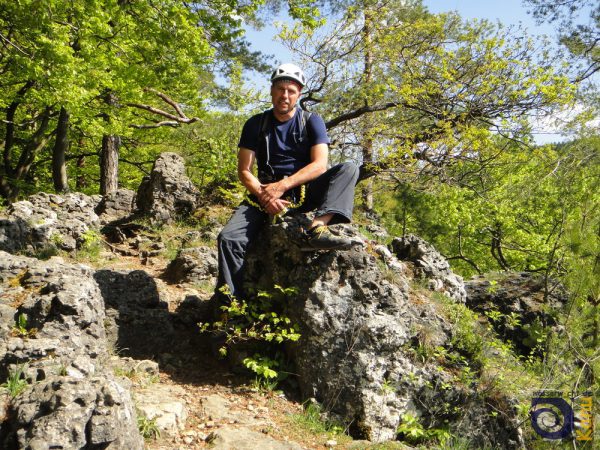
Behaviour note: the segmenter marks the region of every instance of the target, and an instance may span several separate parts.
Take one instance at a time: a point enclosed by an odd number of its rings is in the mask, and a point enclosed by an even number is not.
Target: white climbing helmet
[[[300,87],[304,87],[306,84],[306,80],[305,76],[303,72],[299,67],[294,64],[286,63],[281,65],[275,69],[271,76],[271,83],[280,80],[290,80],[300,84]]]

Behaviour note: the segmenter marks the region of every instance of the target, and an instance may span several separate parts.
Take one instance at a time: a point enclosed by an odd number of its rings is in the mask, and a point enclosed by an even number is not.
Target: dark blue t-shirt
[[[301,109],[296,109],[296,113],[290,120],[283,122],[277,120],[270,111],[272,128],[269,134],[269,143],[270,163],[276,175],[291,175],[311,162],[310,155],[310,149],[314,145],[330,142],[323,119],[313,112],[306,123],[306,138],[302,140],[300,134],[302,115]],[[247,120],[243,128],[238,146],[257,152],[259,140],[262,113],[254,116]]]

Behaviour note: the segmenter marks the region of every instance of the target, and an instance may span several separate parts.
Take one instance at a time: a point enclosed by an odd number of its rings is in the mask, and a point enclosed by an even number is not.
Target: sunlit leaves
[[[236,1],[196,2],[189,4],[175,0],[145,1],[90,0],[73,2],[24,0],[18,1],[0,0],[0,108],[15,104],[16,139],[1,137],[10,142],[4,161],[9,161],[9,165],[21,164],[24,148],[34,135],[42,111],[49,111],[51,123],[44,132],[51,137],[58,111],[64,106],[71,116],[72,151],[89,154],[98,150],[103,134],[119,134],[128,146],[125,152],[139,148],[131,145],[141,134],[130,127],[135,123],[152,123],[153,116],[128,107],[130,103],[154,104],[157,97],[146,89],[151,88],[170,94],[190,116],[199,115],[220,93],[214,82],[218,70],[236,66],[237,59],[249,64],[259,55],[250,55],[240,38],[243,16],[254,14],[261,1],[240,2]],[[143,150],[132,161],[147,161]],[[9,166],[0,169],[0,176],[13,172]],[[23,166],[24,175],[32,166]],[[7,131],[0,125],[0,134]]]

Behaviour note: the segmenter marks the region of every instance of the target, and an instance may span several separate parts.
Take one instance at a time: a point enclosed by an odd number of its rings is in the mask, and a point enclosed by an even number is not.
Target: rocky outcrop
[[[9,421],[10,432],[2,448],[39,449],[57,448],[72,449],[88,448],[121,449],[143,449],[143,442],[137,430],[136,418],[129,393],[119,382],[106,376],[97,376],[83,379],[53,376],[42,382],[37,382],[14,400],[11,408],[13,412]]]
[[[456,435],[467,436],[474,447],[515,448],[520,444],[519,429],[511,401],[498,393],[492,402],[474,383],[457,382],[458,367],[419,355],[420,347],[451,352],[456,332],[440,306],[422,286],[447,296],[432,296],[456,306],[467,298],[463,280],[451,271],[448,263],[433,247],[415,236],[394,239],[391,249],[368,241],[350,226],[333,226],[334,231],[352,238],[356,245],[347,252],[304,252],[293,243],[301,241],[306,218],[299,215],[267,229],[248,260],[248,278],[258,289],[272,290],[275,285],[298,288],[289,300],[287,313],[301,329],[301,340],[288,348],[304,398],[316,398],[330,414],[348,424],[353,434],[378,442],[394,439],[403,417],[415,416],[426,429],[449,426]],[[197,322],[208,320],[207,302],[190,292],[173,313],[162,299],[156,281],[144,271],[95,270],[54,259],[45,262],[0,252],[0,380],[20,369],[28,383],[25,390],[11,399],[0,391],[0,447],[10,450],[21,448],[71,448],[136,449],[144,446],[137,430],[129,384],[111,369],[109,349],[138,358],[154,358],[165,367],[192,363],[189,354],[197,345]],[[194,211],[199,193],[185,175],[182,157],[163,153],[136,194],[137,210],[131,210],[132,192],[120,191],[102,199],[76,194],[61,196],[39,194],[11,206],[0,223],[0,249],[34,251],[49,245],[69,251],[77,249],[102,222],[115,236],[109,240],[149,258],[161,249],[151,235],[139,236],[144,225],[126,221],[131,214],[146,213],[154,223],[162,224]],[[513,281],[492,284],[476,280],[470,283],[468,305],[484,313],[502,302],[500,312],[507,316],[521,314],[546,325],[552,321],[538,299],[539,288],[526,295],[512,293]],[[163,274],[173,283],[213,284],[217,266],[215,250],[192,243],[212,236],[201,230],[181,239],[185,247]],[[185,420],[185,407],[176,397],[168,405],[159,405],[152,388],[138,400],[147,418],[159,420],[170,433],[177,434]],[[220,448],[237,448],[222,431],[209,438]],[[378,238],[385,238],[385,229],[370,227],[368,231]],[[495,414],[498,402],[505,406],[501,414]],[[156,366],[149,364],[147,369],[156,376]],[[251,447],[272,445],[269,440]],[[174,350],[173,342],[186,351]]]
[[[557,316],[566,307],[568,297],[564,287],[552,280],[547,280],[540,274],[524,272],[519,272],[474,277],[466,283],[467,297],[467,305],[471,309],[486,316],[500,337],[511,342],[519,353],[528,355],[541,344],[545,342],[547,333],[554,327],[558,325]]]
[[[471,442],[480,445],[493,445],[499,448],[516,448],[519,442],[518,425],[506,416],[495,418],[478,392],[468,385],[457,383],[452,369],[415,358],[415,343],[424,342],[432,348],[448,347],[453,331],[433,302],[411,287],[404,266],[400,264],[390,273],[380,269],[370,243],[366,246],[357,245],[348,252],[303,252],[291,243],[301,239],[300,228],[304,220],[300,217],[269,228],[261,240],[260,254],[248,261],[249,279],[266,291],[277,285],[297,288],[298,293],[289,299],[287,312],[294,323],[299,324],[302,338],[291,350],[303,396],[316,398],[325,408],[350,426],[353,434],[378,442],[396,438],[397,429],[404,415],[416,416],[426,428],[446,423],[456,424],[468,419],[473,411],[477,411],[477,428],[469,430]],[[447,265],[434,254],[432,248],[419,243],[417,252],[410,254],[412,239],[401,246],[397,241],[395,249],[401,258],[413,261],[417,275],[438,280],[452,280],[444,284],[457,302],[464,302],[464,292],[458,284],[460,279],[452,274]],[[347,226],[339,230],[359,241],[365,239]],[[463,430],[453,430],[460,434],[468,434]]]
[[[467,295],[462,277],[453,273],[448,262],[433,246],[417,236],[411,235],[393,239],[391,246],[393,251],[400,260],[407,261],[413,264],[416,278],[425,279],[430,290],[442,292],[454,300],[464,303]]]
[[[127,189],[119,189],[105,195],[98,204],[95,210],[101,221],[104,224],[129,217],[135,212],[135,198],[136,194],[134,191]]]
[[[200,283],[215,284],[218,271],[218,266],[217,253],[215,249],[204,246],[199,247],[185,248],[178,252],[177,257],[170,262],[165,271],[164,276],[167,280],[173,283],[187,282],[188,283]]]
[[[0,303],[2,310],[0,332],[0,378],[4,379],[20,370],[29,385],[11,401],[7,414],[0,426],[0,446],[7,449],[26,448],[74,448],[143,449],[143,441],[138,432],[132,401],[125,381],[116,379],[106,367],[108,348],[104,329],[105,301],[91,269],[80,265],[69,265],[55,258],[45,262],[0,252]]]
[[[71,251],[81,247],[89,237],[90,230],[97,229],[100,223],[99,218],[94,210],[101,197],[92,197],[79,193],[66,194],[62,196],[51,194],[39,193],[23,201],[16,202],[9,206],[4,217],[0,216],[0,249],[11,253],[24,250],[34,253],[49,246],[66,251]]]
[[[179,218],[191,215],[198,205],[199,191],[185,174],[184,159],[175,153],[163,153],[156,161],[150,176],[145,178],[136,193],[127,189],[120,189],[103,196],[89,196],[79,193],[72,193],[61,195],[42,193],[32,195],[28,199],[11,204],[4,214],[0,214],[0,250],[12,253],[23,251],[31,255],[50,256],[58,250],[69,252],[77,250],[97,237],[103,224],[102,232],[108,237],[110,242],[123,242],[131,237],[131,230],[141,225],[132,224],[132,219],[147,216],[155,225],[169,223]]]
[[[150,176],[144,178],[137,192],[136,203],[139,212],[150,217],[153,222],[159,224],[169,223],[180,217],[189,216],[196,208],[199,196],[199,191],[186,175],[185,170],[184,160],[180,155],[173,153],[162,153],[155,162]]]
[[[109,344],[120,350],[126,355],[141,358],[152,358],[169,349],[175,340],[173,328],[167,304],[160,299],[156,282],[144,270],[126,271],[98,270],[92,276],[97,283],[107,308],[104,323]]]

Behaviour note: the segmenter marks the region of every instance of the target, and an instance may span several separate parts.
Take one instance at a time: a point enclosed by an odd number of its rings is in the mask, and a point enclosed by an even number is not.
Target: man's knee
[[[218,235],[217,239],[218,247],[222,249],[223,245],[227,246],[233,243],[239,242],[241,240],[238,232],[232,230],[228,230],[226,226]]]
[[[248,224],[234,215],[225,225],[221,230],[217,238],[218,243],[244,240],[248,233]]]
[[[229,240],[229,233],[226,232],[224,228],[218,235],[217,238],[217,242],[220,247],[222,243]]]
[[[340,164],[339,169],[340,175],[343,175],[347,179],[355,184],[358,179],[360,171],[358,165],[353,162],[345,162]]]
[[[359,169],[358,165],[353,162],[348,161],[348,162],[341,163],[339,166],[339,171],[353,178],[358,178],[359,173]]]

